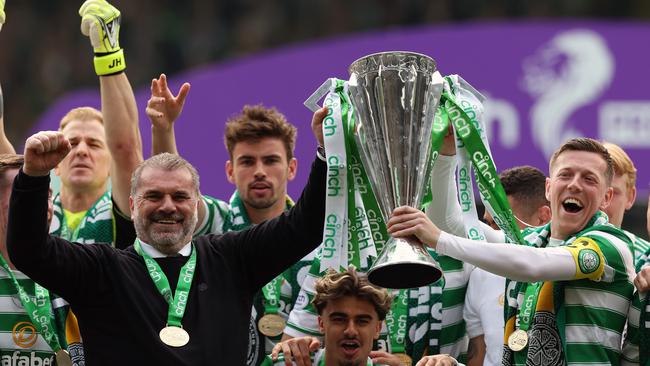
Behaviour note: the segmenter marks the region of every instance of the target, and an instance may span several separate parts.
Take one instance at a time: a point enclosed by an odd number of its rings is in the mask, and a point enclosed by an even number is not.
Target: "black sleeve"
[[[41,177],[32,177],[24,174],[21,169],[14,181],[9,207],[7,235],[7,247],[11,261],[17,268],[33,280],[71,302],[105,290],[106,260],[115,250],[109,245],[83,245],[69,242],[63,239],[49,235],[47,219],[49,176]]]
[[[128,216],[121,212],[119,208],[112,198],[113,217],[114,223],[114,241],[116,249],[124,249],[132,245],[136,239],[136,235],[133,221]]]
[[[225,234],[220,240],[218,236],[212,236],[211,241],[215,243],[220,241],[239,256],[238,261],[245,272],[251,290],[256,291],[286,269],[309,253],[321,243],[323,230],[325,207],[325,191],[326,163],[316,158],[312,166],[310,176],[300,198],[292,209],[273,219],[264,222],[239,232]]]

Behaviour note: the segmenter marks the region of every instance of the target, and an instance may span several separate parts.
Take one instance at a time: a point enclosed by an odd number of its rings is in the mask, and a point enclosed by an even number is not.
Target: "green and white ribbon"
[[[354,111],[349,95],[347,82],[335,79],[329,79],[304,103],[312,110],[318,110],[317,101],[325,96],[324,106],[328,107],[328,114],[323,121],[323,129],[328,171],[327,176],[326,211],[320,268],[321,272],[329,268],[340,269],[353,265],[358,268],[368,268],[371,264],[372,260],[382,248],[388,237],[387,231],[371,188],[354,139]]]
[[[323,129],[325,148],[327,154],[326,209],[322,251],[321,270],[328,268],[339,269],[343,263],[347,263],[348,256],[347,233],[347,202],[348,194],[347,161],[345,128],[343,122],[341,106],[341,98],[336,89],[339,83],[333,84],[327,97],[324,104],[328,109],[328,113],[323,122]]]
[[[56,330],[52,308],[50,300],[49,291],[38,284],[34,282],[35,295],[33,299],[20,284],[5,259],[0,254],[0,264],[7,274],[19,296],[21,303],[35,328],[41,335],[55,354],[62,349]]]
[[[491,155],[482,119],[482,113],[479,109],[482,102],[482,96],[470,85],[460,77],[456,75],[445,78],[445,86],[442,99],[450,122],[453,126],[460,150],[456,157],[464,164],[459,164],[459,179],[467,179],[469,186],[471,182],[469,175],[469,166],[463,162],[465,158],[470,159],[481,198],[486,208],[493,218],[496,224],[501,228],[508,239],[514,243],[524,243],[520,232],[502,186]],[[468,237],[479,239],[484,236],[477,224],[478,220],[473,205],[473,189],[469,189],[467,195],[472,197],[462,211],[468,215],[464,217]],[[461,196],[461,206],[463,206],[463,200]],[[480,230],[474,230],[475,225]],[[461,188],[459,183],[459,193]],[[471,214],[474,218],[470,218]]]
[[[457,173],[457,190],[462,213],[466,236],[472,240],[485,241],[485,236],[478,217],[475,202],[473,183],[471,175],[472,171],[472,163],[465,145],[462,139],[456,133],[456,158],[458,162]],[[458,80],[458,75],[453,75],[448,77],[453,83],[448,82],[444,84],[444,89],[448,94],[452,94],[451,85],[455,85],[454,92],[457,92],[457,100],[467,115],[474,117],[470,122],[481,127],[483,121],[476,118],[482,112],[477,110],[482,107],[481,101],[475,95],[462,93]],[[446,101],[445,108],[448,113],[447,118],[451,115],[456,119],[460,113],[459,109],[449,101]]]
[[[348,263],[360,268],[369,267],[369,257],[377,257],[376,245],[367,215],[366,204],[378,210],[377,204],[372,193],[369,182],[359,155],[355,140],[353,138],[355,125],[354,118],[354,108],[349,96],[348,83],[344,82],[341,96],[342,104],[342,113],[345,117],[344,124],[346,128],[348,159],[348,210],[348,231],[349,253]]]
[[[169,305],[167,325],[171,326],[182,327],[181,323],[186,307],[196,267],[197,255],[194,245],[192,243],[192,252],[188,260],[182,267],[179,276],[175,292],[172,296],[170,285],[166,276],[156,261],[142,249],[140,240],[136,239],[134,246],[135,251],[144,259],[149,274],[159,292]]]
[[[409,289],[394,291],[395,298],[391,306],[391,311],[386,314],[386,325],[388,330],[390,345],[390,349],[391,353],[406,353],[407,321],[409,305]]]
[[[532,323],[532,320],[536,310],[536,306],[539,299],[539,293],[544,283],[543,280],[539,282],[527,283],[525,285],[526,287],[523,301],[521,310],[517,313],[517,321],[516,326],[517,328],[527,332],[529,330]]]
[[[270,282],[265,285],[262,289],[263,295],[265,300],[264,303],[264,314],[278,314],[280,306],[281,288],[282,288],[283,276],[280,275],[276,277]]]

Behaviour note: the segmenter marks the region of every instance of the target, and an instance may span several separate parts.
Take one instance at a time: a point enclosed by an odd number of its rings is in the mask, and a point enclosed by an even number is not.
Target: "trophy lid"
[[[426,55],[419,53],[407,51],[386,51],[367,55],[356,60],[351,64],[348,70],[350,74],[354,74],[361,75],[372,72],[378,72],[380,64],[385,69],[402,69],[406,66],[414,66],[418,72],[433,74],[436,70],[436,63],[434,59]]]

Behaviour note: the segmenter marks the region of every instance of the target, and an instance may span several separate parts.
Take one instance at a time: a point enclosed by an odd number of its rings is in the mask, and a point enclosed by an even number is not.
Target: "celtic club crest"
[[[528,355],[526,365],[535,366],[541,365],[550,366],[564,366],[564,357],[562,351],[562,345],[561,340],[557,326],[555,315],[549,312],[541,311],[536,311],[534,318],[534,324],[530,333],[530,339],[528,349]]]

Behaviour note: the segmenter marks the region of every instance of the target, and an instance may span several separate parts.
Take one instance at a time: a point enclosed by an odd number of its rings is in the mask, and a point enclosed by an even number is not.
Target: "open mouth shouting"
[[[565,199],[562,203],[562,205],[565,211],[569,213],[578,213],[583,210],[584,205],[581,201],[576,198],[572,197],[570,197]]]
[[[348,358],[352,358],[356,355],[359,350],[361,346],[360,342],[358,340],[354,339],[347,339],[340,342],[340,345],[343,351],[344,355]]]

